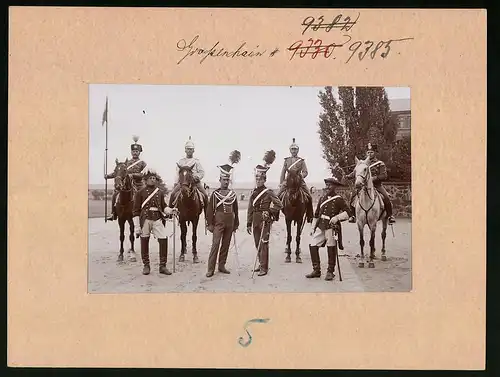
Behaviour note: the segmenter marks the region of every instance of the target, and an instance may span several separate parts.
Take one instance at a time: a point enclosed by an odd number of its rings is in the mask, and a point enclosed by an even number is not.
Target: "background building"
[[[406,137],[410,137],[411,127],[411,112],[410,99],[394,99],[390,101],[391,113],[395,116],[399,125],[398,131],[396,135],[396,140],[400,140]]]

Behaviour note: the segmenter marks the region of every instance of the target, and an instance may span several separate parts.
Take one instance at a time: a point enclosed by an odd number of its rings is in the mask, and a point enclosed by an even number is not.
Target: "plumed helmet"
[[[270,167],[268,166],[264,166],[260,164],[256,166],[254,170],[255,170],[255,176],[256,178],[261,177],[266,177],[267,171],[268,171]]]
[[[195,148],[194,144],[191,139],[191,136],[189,136],[189,138],[187,142],[185,144],[185,148],[190,148],[194,149]]]
[[[157,172],[152,168],[148,167],[148,169],[147,167],[143,173],[144,178],[146,179],[152,176],[159,178],[159,176]]]
[[[137,151],[141,152],[143,151],[142,147],[143,146],[137,143],[138,139],[139,141],[139,136],[135,135],[133,137],[134,142],[135,143],[131,144],[131,151],[137,150]]]
[[[331,177],[325,178],[324,181],[326,183],[331,183],[335,185],[341,186],[345,186],[344,182],[344,177],[341,169],[335,169]]]
[[[217,166],[219,168],[220,172],[220,177],[223,178],[230,178],[231,176],[231,171],[233,168],[232,166],[228,164],[226,164]]]
[[[297,143],[296,145],[295,138],[292,139],[292,143],[289,148],[290,149],[299,149],[299,147]]]

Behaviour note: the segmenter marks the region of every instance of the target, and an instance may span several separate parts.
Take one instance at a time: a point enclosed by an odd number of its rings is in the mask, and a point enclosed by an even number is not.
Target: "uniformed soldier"
[[[217,258],[219,259],[218,266],[218,271],[227,274],[231,273],[225,267],[227,259],[230,243],[233,233],[239,227],[238,202],[235,192],[229,188],[232,166],[225,164],[218,167],[220,171],[220,187],[212,192],[207,210],[207,216],[208,230],[213,233],[211,250],[208,260],[208,270],[206,276],[211,278],[214,274]]]
[[[264,185],[267,179],[266,174],[270,167],[259,165],[255,168],[256,186],[249,199],[247,215],[247,231],[249,235],[253,233],[255,245],[257,249],[259,262],[260,266],[254,271],[259,271],[259,276],[266,275],[268,271],[269,249],[269,244],[271,223],[277,219],[279,215],[279,211],[283,208],[283,204],[275,193]],[[260,242],[262,236],[262,241]]]
[[[166,217],[170,217],[175,210],[168,208],[166,202],[164,192],[157,185],[158,175],[153,169],[147,169],[144,175],[146,182],[146,186],[135,194],[133,213],[133,218],[136,236],[141,236],[141,255],[144,266],[143,271],[144,276],[150,274],[149,246],[149,242],[151,234],[158,239],[159,245],[159,258],[160,256],[159,271],[160,274],[171,275],[171,272],[166,268],[168,243],[166,228],[164,224]]]
[[[334,176],[324,179],[326,186],[326,193],[320,198],[314,215],[315,219],[314,229],[312,233],[312,240],[309,246],[313,270],[310,274],[306,275],[307,278],[319,278],[321,275],[321,265],[319,253],[319,248],[326,245],[328,258],[328,266],[325,280],[333,280],[338,250],[338,246],[334,236],[334,227],[340,225],[339,222],[348,219],[348,207],[346,202],[341,195],[338,195],[334,189],[338,186],[343,186],[341,177]]]
[[[289,149],[290,149],[291,156],[285,158],[284,163],[281,174],[280,181],[280,188],[277,195],[282,200],[282,196],[286,189],[286,176],[289,171],[293,170],[297,172],[301,177],[301,187],[306,195],[307,203],[306,212],[306,216],[307,222],[311,222],[313,215],[312,196],[306,184],[304,179],[308,176],[308,171],[306,163],[304,159],[298,156],[299,146],[295,143],[295,137]]]
[[[144,187],[143,175],[142,173],[147,165],[143,160],[139,159],[140,154],[143,150],[142,145],[137,143],[138,139],[138,136],[133,136],[134,143],[131,145],[131,149],[132,159],[125,161],[127,172],[131,177],[133,186],[134,194],[136,193]],[[112,198],[112,214],[106,220],[112,221],[117,218],[116,207],[116,203],[118,192],[116,186]],[[114,172],[110,174],[105,174],[105,179],[112,179],[116,178],[116,173]]]
[[[205,215],[206,217],[206,212],[208,200],[208,196],[204,187],[201,181],[204,178],[205,172],[198,158],[193,157],[195,149],[194,143],[191,140],[191,135],[185,145],[185,149],[186,157],[181,159],[177,162],[176,169],[176,178],[179,174],[179,166],[183,167],[188,166],[193,167],[192,172],[195,179],[197,189],[200,191],[203,197],[203,202]],[[180,185],[179,182],[176,182],[171,193],[169,203],[169,207],[173,208],[174,201],[180,189]]]
[[[377,145],[368,142],[367,153],[368,162],[371,170],[373,184],[377,191],[382,194],[385,210],[386,210],[389,224],[395,223],[395,220],[392,214],[392,204],[387,192],[382,183],[387,179],[387,169],[385,163],[377,158],[376,154],[378,151]],[[350,202],[350,209],[351,215],[349,219],[350,224],[356,222],[355,215],[355,208],[353,204],[354,199],[358,191],[354,190],[351,195]],[[351,179],[355,178],[355,171],[353,171],[345,177]]]

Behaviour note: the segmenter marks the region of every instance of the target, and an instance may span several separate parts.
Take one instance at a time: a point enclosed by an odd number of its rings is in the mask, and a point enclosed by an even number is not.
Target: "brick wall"
[[[393,207],[393,215],[396,217],[400,217],[411,218],[411,183],[396,183],[384,182],[384,186],[390,196]],[[345,187],[347,188],[338,188],[337,193],[343,196],[348,203],[352,190],[353,189]],[[313,196],[317,200],[321,194],[322,191],[316,190]]]

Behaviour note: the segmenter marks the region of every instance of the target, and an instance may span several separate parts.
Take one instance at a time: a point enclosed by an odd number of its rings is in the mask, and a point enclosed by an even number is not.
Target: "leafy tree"
[[[406,181],[411,181],[411,136],[408,136],[399,141],[395,142],[393,152],[393,160],[389,167],[389,177],[391,180]]]
[[[333,170],[336,164],[344,165],[346,162],[346,141],[344,129],[338,118],[339,107],[332,90],[332,86],[327,86],[324,91],[320,91],[318,97],[323,110],[319,117],[319,128],[318,132],[322,146],[323,157],[327,162],[331,170]]]
[[[340,119],[345,128],[345,132],[347,149],[346,153],[347,165],[351,161],[355,161],[355,151],[360,149],[359,142],[360,131],[358,124],[358,115],[355,107],[354,96],[354,87],[339,87],[339,99],[341,103],[340,112]]]

